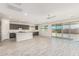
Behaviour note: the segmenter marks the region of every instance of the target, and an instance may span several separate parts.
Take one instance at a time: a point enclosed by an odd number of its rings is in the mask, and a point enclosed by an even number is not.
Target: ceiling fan
[[[47,19],[51,19],[56,17],[57,16],[48,14]]]

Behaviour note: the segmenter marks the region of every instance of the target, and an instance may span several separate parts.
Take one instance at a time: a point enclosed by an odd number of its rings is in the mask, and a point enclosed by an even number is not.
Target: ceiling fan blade
[[[47,19],[55,18],[57,16],[48,16]]]

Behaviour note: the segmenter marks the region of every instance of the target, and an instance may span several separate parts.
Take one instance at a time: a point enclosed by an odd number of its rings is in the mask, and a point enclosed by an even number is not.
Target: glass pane
[[[52,25],[51,30],[52,28],[52,36],[56,37],[57,36],[56,33],[57,35],[56,30],[56,25]]]
[[[78,22],[76,23],[71,23],[71,38],[77,40],[79,40],[79,23]]]
[[[63,31],[62,29],[63,34],[63,38],[70,38],[70,24],[64,24],[63,27]]]
[[[60,24],[55,24],[57,25],[53,25],[52,28],[52,36],[58,37],[62,37],[62,32],[63,26]]]
[[[61,24],[57,24],[56,27],[57,37],[62,37],[62,32],[63,26]]]

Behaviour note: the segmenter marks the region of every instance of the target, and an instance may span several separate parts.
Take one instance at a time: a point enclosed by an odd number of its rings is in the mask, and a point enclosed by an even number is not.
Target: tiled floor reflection
[[[3,56],[7,56],[5,55],[12,56],[72,56],[73,55],[74,56],[79,55],[79,42],[76,42],[72,40],[60,39],[54,38],[50,39],[52,38],[38,37],[34,37],[34,39],[32,39],[24,41],[19,42],[5,41],[1,43],[0,44],[0,55]]]

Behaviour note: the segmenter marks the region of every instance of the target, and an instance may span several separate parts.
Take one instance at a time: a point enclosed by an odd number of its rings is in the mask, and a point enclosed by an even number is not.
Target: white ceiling
[[[48,22],[62,20],[72,18],[73,17],[74,18],[79,17],[79,4],[75,3],[29,3],[15,4],[9,4],[16,7],[22,10],[20,11],[18,11],[14,9],[10,9],[6,6],[8,6],[7,2],[6,4],[0,4],[0,13],[2,13],[6,15],[8,17],[12,19],[10,20],[20,21],[29,22],[30,23],[37,24],[44,23],[50,21]],[[52,16],[56,16],[56,17],[49,19],[47,19],[48,15]],[[25,15],[26,14],[28,15]]]

